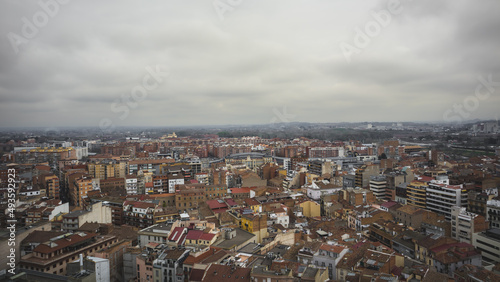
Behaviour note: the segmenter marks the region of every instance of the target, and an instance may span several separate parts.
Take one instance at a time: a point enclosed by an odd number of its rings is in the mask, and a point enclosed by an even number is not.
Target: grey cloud
[[[301,121],[382,121],[439,120],[446,108],[473,94],[478,75],[493,74],[496,80],[500,80],[500,39],[497,35],[500,25],[498,1],[488,0],[480,4],[470,1],[400,1],[405,9],[348,64],[339,48],[339,42],[352,43],[355,28],[373,19],[369,12],[386,8],[387,1],[366,3],[362,1],[245,1],[227,14],[224,21],[220,21],[210,1],[196,5],[172,1],[150,1],[146,3],[126,0],[97,3],[85,1],[72,1],[61,9],[16,56],[6,36],[8,32],[21,33],[22,17],[31,18],[40,8],[36,2],[6,1],[0,11],[0,99],[0,126],[32,125],[97,126],[101,118],[111,118],[116,125],[186,125],[244,123],[267,123],[274,117],[273,108],[285,107]],[[140,84],[147,73],[145,67],[159,65],[170,73],[136,108],[130,108],[130,114],[122,121],[111,108],[111,104]],[[482,103],[473,118],[492,118],[500,99],[493,95],[487,103]],[[429,114],[422,115],[423,106]],[[23,117],[13,117],[22,111]]]

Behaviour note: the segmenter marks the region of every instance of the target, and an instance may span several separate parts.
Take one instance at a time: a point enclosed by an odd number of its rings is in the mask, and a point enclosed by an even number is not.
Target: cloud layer
[[[479,76],[486,77],[491,74],[494,81],[500,81],[500,16],[500,2],[494,0],[477,2],[464,0],[420,1],[400,0],[397,15],[389,12],[390,18],[376,30],[368,29],[393,1],[304,1],[224,0],[195,2],[185,1],[109,1],[105,2],[41,0],[47,6],[46,10],[35,1],[3,1],[0,11],[0,126],[97,126],[104,118],[116,125],[157,126],[220,124],[255,124],[276,121],[276,112],[285,109],[296,121],[319,122],[364,121],[441,121],[444,113],[475,93]],[[159,86],[149,91],[144,99],[133,104],[122,103],[136,86],[141,85],[149,67],[159,66],[170,74]],[[490,97],[469,108],[468,118],[494,119],[500,102],[500,83]],[[368,36],[369,42],[363,46],[356,44],[359,29]],[[355,52],[346,60],[344,44],[357,48]],[[129,113],[124,117],[112,107],[128,107]],[[228,9],[216,11],[213,3]]]

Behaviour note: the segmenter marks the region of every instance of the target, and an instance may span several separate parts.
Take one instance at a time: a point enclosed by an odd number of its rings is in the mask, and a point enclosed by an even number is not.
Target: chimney
[[[80,268],[80,272],[83,272],[83,254],[80,254],[79,257]]]

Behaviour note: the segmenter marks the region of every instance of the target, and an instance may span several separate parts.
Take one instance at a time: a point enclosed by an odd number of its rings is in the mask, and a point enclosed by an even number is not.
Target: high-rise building
[[[413,181],[406,187],[407,203],[409,205],[410,205],[421,208],[426,208],[426,194],[427,184],[426,182],[418,181]]]
[[[456,206],[461,207],[467,207],[467,191],[462,184],[460,185],[454,185],[435,183],[430,182],[428,186],[426,192],[427,192],[426,199],[426,208],[439,214],[445,215],[446,219],[449,220],[451,219],[451,215],[452,207]]]
[[[379,200],[384,200],[385,198],[387,183],[385,176],[381,175],[383,176],[371,176],[370,182],[369,183],[369,187],[375,197]]]

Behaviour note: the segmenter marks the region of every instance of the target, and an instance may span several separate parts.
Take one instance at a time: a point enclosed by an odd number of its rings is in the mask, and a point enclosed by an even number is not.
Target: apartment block
[[[384,176],[371,176],[370,179],[369,185],[369,189],[372,191],[374,196],[379,200],[384,200],[386,195],[387,184],[386,177]]]
[[[493,199],[488,201],[487,202],[487,218],[490,223],[490,227],[493,228],[500,228],[500,200]]]
[[[95,233],[87,232],[78,232],[76,233],[69,233],[52,238],[34,248],[32,252],[20,258],[19,267],[30,270],[39,271],[52,274],[66,275],[66,265],[71,262],[79,258],[80,253],[84,256],[91,256],[100,250],[118,242],[117,236],[99,235]]]
[[[482,255],[482,259],[487,262],[494,264],[500,263],[500,228],[493,228],[481,232],[472,234],[472,244],[480,251]]]
[[[452,207],[456,206],[461,207],[467,207],[467,201],[468,195],[466,190],[463,185],[453,185],[434,183],[429,183],[429,186],[427,188],[427,197],[426,195],[427,206],[426,204],[427,209],[436,212],[436,213],[445,215],[446,219],[449,220],[451,219],[451,213]]]
[[[424,210],[427,206],[426,203],[427,191],[426,193],[427,187],[427,183],[419,181],[411,181],[409,185],[406,188],[407,204],[410,205],[420,208],[424,208]]]
[[[462,242],[472,243],[472,238],[474,233],[482,232],[488,229],[489,225],[484,216],[479,215],[474,213],[468,212],[465,207],[458,207],[454,206],[456,207],[452,207],[451,214],[451,231],[452,237]]]
[[[379,165],[375,164],[370,164],[368,165],[364,165],[357,169],[355,175],[355,185],[356,187],[367,188],[369,187],[370,177],[374,176],[379,174]]]

